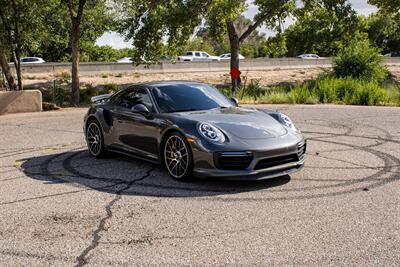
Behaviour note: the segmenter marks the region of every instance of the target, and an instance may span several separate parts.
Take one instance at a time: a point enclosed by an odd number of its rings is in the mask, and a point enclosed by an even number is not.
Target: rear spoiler
[[[95,96],[91,98],[91,102],[95,104],[99,104],[104,102],[113,94],[104,94],[96,96]]]

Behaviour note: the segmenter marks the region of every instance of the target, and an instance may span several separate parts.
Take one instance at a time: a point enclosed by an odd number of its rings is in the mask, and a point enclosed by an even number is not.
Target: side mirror
[[[146,106],[143,104],[136,104],[132,107],[131,111],[134,113],[138,113],[144,115],[146,117],[150,115],[150,111],[148,110],[147,106]]]
[[[237,108],[239,105],[239,100],[237,98],[233,97],[232,96],[231,100],[234,104]]]

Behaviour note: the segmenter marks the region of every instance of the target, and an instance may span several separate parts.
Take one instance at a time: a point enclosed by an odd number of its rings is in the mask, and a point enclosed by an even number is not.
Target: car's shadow
[[[76,186],[84,187],[104,192],[117,194],[168,197],[193,197],[235,194],[243,192],[263,190],[274,187],[284,185],[290,181],[290,176],[286,175],[281,177],[265,180],[257,181],[227,181],[215,179],[194,179],[184,182],[179,182],[172,179],[162,167],[136,159],[117,155],[113,155],[104,159],[95,159],[91,157],[86,150],[79,150],[49,155],[32,157],[22,160],[21,170],[30,178],[51,183],[70,183]]]

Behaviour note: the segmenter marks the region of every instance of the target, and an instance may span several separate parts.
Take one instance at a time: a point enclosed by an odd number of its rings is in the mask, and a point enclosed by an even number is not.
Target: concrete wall
[[[31,112],[38,112],[42,111],[42,93],[38,90],[23,90],[25,91],[20,91],[0,92],[0,114],[10,113]]]
[[[158,64],[133,66],[133,64],[121,64],[112,62],[90,63],[80,63],[80,74],[93,75],[104,73],[123,73],[127,72],[132,73],[155,73],[200,72],[224,71],[229,72],[230,66],[230,61],[221,61],[219,62],[179,62],[175,63],[167,62],[163,62]],[[259,58],[257,59],[246,59],[241,61],[240,66],[241,71],[263,70],[284,69],[303,69],[320,67],[324,68],[333,66],[330,58],[314,60],[306,60],[294,58]],[[46,64],[23,65],[22,70],[24,74],[32,75],[37,74],[58,74],[62,72],[71,70],[71,63],[44,63]],[[400,58],[385,58],[385,65],[400,65]]]

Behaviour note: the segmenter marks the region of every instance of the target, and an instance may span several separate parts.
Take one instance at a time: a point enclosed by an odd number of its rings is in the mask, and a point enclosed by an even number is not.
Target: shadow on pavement
[[[113,155],[104,159],[95,159],[90,156],[86,150],[81,150],[77,151],[70,151],[51,155],[39,156],[24,159],[21,168],[22,172],[30,178],[46,182],[50,184],[70,183],[78,187],[84,187],[108,193],[127,195],[168,197],[195,197],[234,194],[245,192],[263,190],[283,185],[290,181],[290,176],[286,175],[281,177],[259,181],[228,181],[213,179],[195,179],[185,182],[179,182],[172,179],[162,167],[140,160],[118,155]]]

